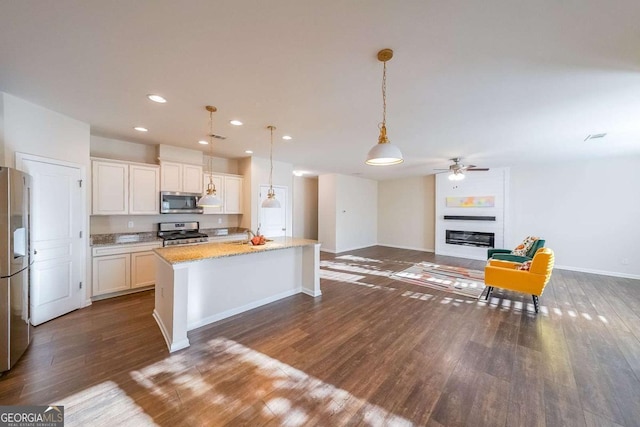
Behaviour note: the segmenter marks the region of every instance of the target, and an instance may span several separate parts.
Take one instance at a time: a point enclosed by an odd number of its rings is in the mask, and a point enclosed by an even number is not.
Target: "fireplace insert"
[[[446,243],[451,244],[468,246],[492,248],[494,247],[495,233],[452,230],[446,230]]]

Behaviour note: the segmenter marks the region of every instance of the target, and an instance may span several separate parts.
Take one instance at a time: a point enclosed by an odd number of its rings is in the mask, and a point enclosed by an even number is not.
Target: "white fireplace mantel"
[[[479,247],[450,244],[446,243],[446,230],[454,230],[490,233],[494,233],[494,247],[503,248],[507,236],[505,236],[508,222],[507,216],[508,212],[509,176],[510,172],[509,168],[492,168],[488,171],[468,171],[463,181],[450,181],[447,173],[436,175],[436,227],[435,254],[482,260],[486,259],[487,253],[487,247]],[[492,195],[495,201],[493,207],[447,207],[446,202],[447,197],[487,197]],[[445,219],[446,216],[495,217],[494,221],[475,218],[471,219]]]

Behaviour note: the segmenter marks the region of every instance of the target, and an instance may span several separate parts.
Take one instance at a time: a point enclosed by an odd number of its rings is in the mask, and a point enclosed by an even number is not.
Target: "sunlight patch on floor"
[[[365,278],[365,276],[357,275],[348,273],[338,272],[330,270],[320,269],[320,278],[323,279],[358,285],[375,289],[382,289],[392,291],[398,289],[396,288],[383,286],[371,284],[364,282],[359,281]]]
[[[130,426],[134,427],[153,426],[157,425],[132,398],[113,381],[105,381],[64,398],[54,404],[64,406],[65,425],[70,426],[76,425],[81,426]]]
[[[366,258],[352,255],[341,255],[343,256],[339,256],[335,257],[335,259],[346,260],[358,262],[367,262],[378,263],[382,263],[383,261],[375,259],[370,258]]]
[[[388,270],[381,270],[374,266],[363,265],[363,266],[342,263],[325,260],[321,260],[320,263],[320,267],[335,269],[335,270],[348,271],[356,273],[365,274],[388,277],[395,272]]]

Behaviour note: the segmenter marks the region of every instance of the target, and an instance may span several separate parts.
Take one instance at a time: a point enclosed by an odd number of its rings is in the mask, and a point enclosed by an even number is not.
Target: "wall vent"
[[[598,134],[593,134],[587,135],[587,137],[583,140],[585,141],[595,139],[599,139],[603,138],[608,134],[604,133],[600,133]]]

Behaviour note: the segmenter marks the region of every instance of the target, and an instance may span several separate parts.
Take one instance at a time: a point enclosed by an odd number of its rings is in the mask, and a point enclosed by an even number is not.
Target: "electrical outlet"
[[[218,224],[222,224],[222,218],[218,218]]]
[[[133,228],[134,226],[134,222],[132,221],[128,221],[127,227],[129,228]]]

